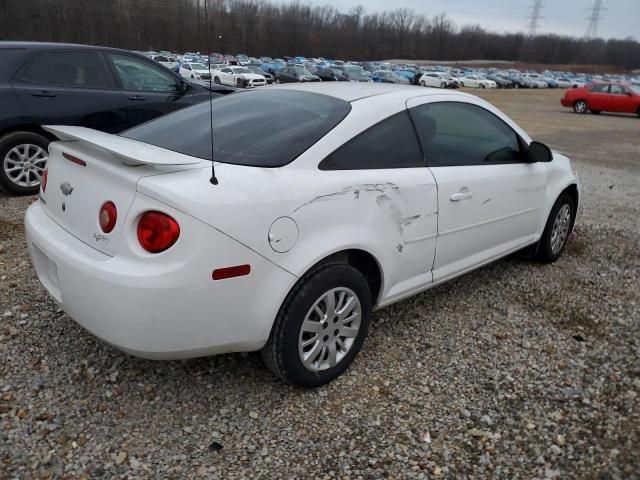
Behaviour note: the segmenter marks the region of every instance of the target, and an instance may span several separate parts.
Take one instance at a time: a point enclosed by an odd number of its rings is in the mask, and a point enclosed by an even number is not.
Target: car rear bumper
[[[560,102],[564,107],[570,107],[572,106],[572,102],[564,98],[562,98]]]
[[[182,261],[151,261],[126,255],[111,257],[100,252],[74,237],[51,219],[37,201],[27,209],[25,220],[28,249],[40,282],[71,318],[98,338],[130,354],[150,359],[168,359],[187,358],[236,351],[250,351],[260,349],[268,338],[272,324],[282,301],[295,281],[295,277],[222,233],[190,217],[174,212],[183,232],[189,232],[195,237],[194,242],[185,244],[189,253]],[[245,263],[251,264],[251,273],[247,276],[218,281],[212,281],[212,269]]]

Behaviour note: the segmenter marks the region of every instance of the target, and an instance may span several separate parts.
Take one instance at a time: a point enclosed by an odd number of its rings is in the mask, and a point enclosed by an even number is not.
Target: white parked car
[[[529,81],[533,82],[537,87],[538,88],[548,88],[549,86],[548,82],[544,80],[544,79],[541,75],[532,73],[527,74],[523,75],[523,77],[529,79]]]
[[[429,72],[423,74],[420,78],[418,84],[424,87],[446,88],[452,80],[448,80],[445,74],[437,72]]]
[[[282,380],[308,388],[329,382],[347,369],[364,343],[373,309],[379,309],[525,248],[542,263],[558,260],[574,225],[579,203],[579,182],[567,157],[533,141],[519,126],[492,105],[471,95],[391,85],[329,82],[322,84],[294,84],[232,95],[183,109],[115,136],[81,127],[51,126],[45,128],[62,140],[51,144],[39,200],[30,206],[25,217],[28,248],[40,282],[70,317],[101,339],[133,355],[157,359],[175,359],[230,352],[260,350],[267,364]],[[212,178],[210,118],[213,122],[215,174]]]
[[[243,88],[263,86],[267,84],[266,78],[262,75],[253,73],[246,67],[230,66],[232,67],[223,67],[218,70],[212,71],[213,81],[215,83]]]
[[[152,55],[151,59],[172,70],[176,68],[178,64],[177,60],[173,57],[169,57],[164,55]]]
[[[208,80],[211,78],[209,68],[205,65],[201,63],[189,62],[181,64],[180,68],[179,73],[183,78],[201,80]]]
[[[459,79],[460,86],[464,87],[479,88],[497,88],[497,84],[493,81],[482,77],[478,75],[468,75]]]

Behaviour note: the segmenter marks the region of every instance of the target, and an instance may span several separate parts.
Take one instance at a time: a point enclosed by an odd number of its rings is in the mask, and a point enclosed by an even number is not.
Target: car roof
[[[30,50],[53,49],[70,49],[105,50],[109,50],[122,52],[127,50],[108,47],[88,45],[68,43],[42,42],[14,41],[0,41],[0,48],[17,48]],[[139,52],[138,55],[142,55]]]
[[[327,83],[296,83],[281,85],[273,88],[287,89],[317,93],[334,97],[345,101],[352,102],[371,97],[385,95],[393,95],[407,100],[411,98],[442,94],[440,89],[421,88],[414,86],[379,83],[325,82]],[[470,98],[473,96],[462,92],[447,91],[447,94],[458,96],[462,98]]]

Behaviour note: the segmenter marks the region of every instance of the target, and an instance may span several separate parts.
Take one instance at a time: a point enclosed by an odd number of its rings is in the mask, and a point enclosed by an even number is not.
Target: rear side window
[[[590,91],[594,93],[608,93],[609,88],[609,84],[597,84],[592,87]]]
[[[37,55],[28,62],[16,75],[15,79],[24,82],[38,84],[54,84],[54,79],[46,54],[44,52]]]
[[[290,163],[324,136],[346,117],[352,107],[348,102],[332,97],[314,93],[291,90],[265,90],[237,93],[213,100],[211,104],[213,119],[214,157],[218,162],[261,167],[278,167]],[[210,102],[204,102],[157,119],[124,132],[122,136],[195,157],[211,160],[210,113]]]
[[[418,141],[408,112],[404,111],[375,125],[346,144],[322,161],[318,168],[322,170],[348,170],[410,168],[424,167],[425,165]]]
[[[433,167],[479,165],[523,162],[519,137],[509,126],[492,113],[479,106],[458,102],[436,102],[415,107],[410,110],[428,165]]]
[[[99,52],[85,51],[50,51],[47,54],[56,85],[90,88],[112,88],[110,79],[110,75],[106,68],[101,55]]]

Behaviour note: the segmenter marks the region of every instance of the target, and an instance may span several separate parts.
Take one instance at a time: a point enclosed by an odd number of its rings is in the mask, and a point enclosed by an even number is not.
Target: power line
[[[535,36],[540,25],[540,20],[544,18],[541,13],[543,6],[543,0],[533,0],[530,8],[531,12],[531,16],[525,17],[530,20],[527,27],[529,36]]]
[[[602,6],[604,0],[595,0],[592,8],[588,9],[591,13],[587,20],[588,20],[588,24],[585,36],[586,39],[593,39],[597,38],[598,34],[598,26],[599,22],[602,18],[602,11],[608,10]]]

